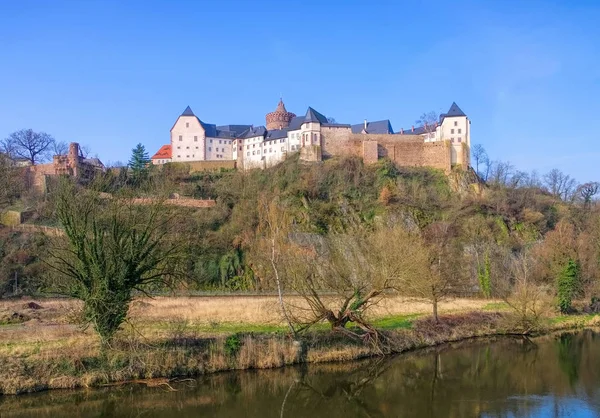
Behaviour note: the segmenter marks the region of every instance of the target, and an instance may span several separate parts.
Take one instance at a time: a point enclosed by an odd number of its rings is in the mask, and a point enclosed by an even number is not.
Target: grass
[[[510,306],[505,302],[489,302],[481,308],[485,311],[502,311],[509,310]]]
[[[327,323],[319,324],[313,331],[302,335],[300,344],[291,338],[279,316],[275,297],[215,297],[139,299],[133,302],[128,323],[119,334],[114,346],[107,352],[101,352],[97,338],[91,329],[83,330],[72,323],[81,305],[76,301],[64,299],[41,299],[35,301],[40,307],[31,308],[28,300],[0,301],[0,313],[6,317],[16,313],[26,319],[24,323],[0,326],[0,394],[19,393],[55,388],[70,388],[158,378],[167,379],[177,376],[193,376],[222,370],[277,367],[302,362],[318,362],[342,361],[382,354],[381,350],[330,331]],[[431,321],[431,305],[425,301],[390,298],[370,313],[374,326],[386,335],[384,353],[394,353],[466,338],[507,333],[509,313],[499,301],[479,300],[452,300],[440,306],[441,324]],[[548,320],[548,329],[563,329],[600,324],[600,316],[595,315],[556,316]]]

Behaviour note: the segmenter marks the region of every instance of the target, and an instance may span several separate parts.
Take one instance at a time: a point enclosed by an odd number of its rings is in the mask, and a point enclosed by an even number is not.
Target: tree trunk
[[[281,310],[284,317],[293,336],[296,337],[296,331],[293,326],[285,308],[283,300],[283,296],[281,286],[278,270],[275,263],[275,241],[276,240],[272,239],[272,245],[271,262],[275,275],[278,292],[278,298]]]
[[[438,302],[437,298],[434,298],[433,301],[433,315],[436,323],[439,323],[438,310]]]

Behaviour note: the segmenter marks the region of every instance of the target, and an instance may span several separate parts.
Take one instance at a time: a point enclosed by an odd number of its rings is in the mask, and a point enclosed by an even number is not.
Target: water
[[[0,398],[0,417],[174,417],[178,418],[197,417],[308,417],[312,418],[395,417],[600,417],[600,334],[588,331],[549,336],[532,340],[505,338],[482,341],[472,341],[389,358],[339,364],[312,365],[274,370],[231,372],[173,384],[173,390],[166,387],[124,386],[101,390],[73,391],[53,391],[25,396]]]

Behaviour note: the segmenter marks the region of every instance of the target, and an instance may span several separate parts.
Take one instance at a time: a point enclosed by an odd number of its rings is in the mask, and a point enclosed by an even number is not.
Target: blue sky
[[[600,113],[600,7],[599,1],[400,1],[132,1],[60,1],[0,0],[0,138],[25,127],[48,132],[59,140],[89,145],[104,161],[128,160],[131,148],[141,141],[151,154],[169,140],[169,128],[188,104],[203,121],[214,123],[264,124],[264,114],[274,109],[281,93],[289,111],[302,114],[309,105],[340,122],[351,123],[389,118],[396,130],[410,127],[423,111],[445,112],[454,100],[472,120],[472,142],[483,144],[492,158],[512,161],[519,169],[544,172],[556,166],[581,181],[599,180],[600,136],[597,126]]]

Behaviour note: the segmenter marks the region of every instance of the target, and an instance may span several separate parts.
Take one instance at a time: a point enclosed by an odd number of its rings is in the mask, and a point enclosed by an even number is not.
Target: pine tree
[[[557,282],[557,288],[558,306],[562,314],[570,312],[572,308],[571,306],[572,300],[577,290],[579,282],[579,265],[575,260],[569,259],[568,263],[559,275]]]
[[[147,176],[148,168],[151,161],[143,145],[140,142],[132,151],[132,156],[128,164],[129,167],[132,171],[134,181],[138,183],[142,180]]]

